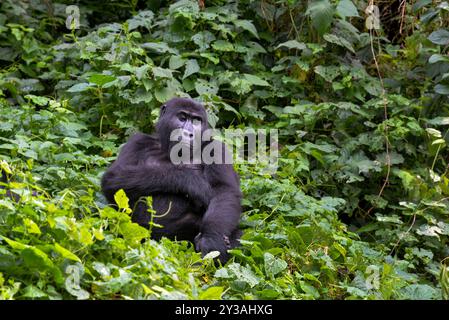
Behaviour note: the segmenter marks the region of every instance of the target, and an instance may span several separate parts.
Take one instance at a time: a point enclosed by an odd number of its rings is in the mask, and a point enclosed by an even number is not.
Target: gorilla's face
[[[202,123],[203,119],[200,115],[194,112],[189,112],[185,110],[181,109],[176,114],[173,119],[173,124],[179,132],[177,133],[172,131],[172,134],[175,139],[175,142],[179,142],[185,145],[193,146],[194,138],[201,138],[202,131]]]
[[[157,129],[161,140],[160,143],[163,150],[168,153],[176,145],[182,145],[183,147],[192,149],[196,146],[201,147],[201,141],[202,133],[208,128],[206,111],[202,105],[189,99],[178,98],[174,98],[161,107],[161,111],[160,118],[157,125]]]

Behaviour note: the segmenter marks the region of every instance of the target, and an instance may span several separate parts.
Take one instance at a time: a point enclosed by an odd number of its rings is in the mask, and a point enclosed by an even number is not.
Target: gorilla
[[[183,98],[173,98],[161,107],[159,119],[156,125],[156,132],[151,135],[140,133],[134,134],[122,148],[118,156],[102,177],[102,191],[110,204],[114,204],[114,195],[119,189],[123,189],[129,198],[132,211],[132,220],[142,226],[148,227],[151,218],[145,199],[148,195],[153,197],[152,207],[156,212],[153,222],[162,225],[164,228],[152,228],[152,238],[157,240],[164,236],[172,239],[193,241],[196,250],[204,255],[212,251],[220,251],[219,259],[223,264],[230,258],[227,250],[237,246],[241,233],[238,225],[241,213],[241,195],[239,178],[232,165],[224,161],[229,154],[225,145],[218,140],[201,141],[199,150],[203,151],[208,146],[220,151],[213,155],[215,159],[223,160],[210,163],[203,161],[193,161],[195,138],[202,135],[208,128],[207,115],[203,106],[191,99]],[[188,154],[188,161],[172,161],[181,153]],[[174,132],[178,132],[178,139],[173,138]],[[176,151],[181,146],[180,151]]]

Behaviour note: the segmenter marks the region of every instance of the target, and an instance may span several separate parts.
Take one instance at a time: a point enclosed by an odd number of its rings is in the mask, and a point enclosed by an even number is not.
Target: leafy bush
[[[449,13],[447,1],[406,4],[404,19],[382,19],[378,33],[365,27],[364,2],[347,0],[281,1],[207,1],[205,7],[192,0],[163,2],[79,1],[81,29],[66,29],[66,1],[53,1],[48,8],[39,1],[6,1],[0,5],[0,169],[6,180],[0,193],[10,190],[20,196],[20,201],[0,196],[0,297],[6,299],[108,299],[112,298],[207,299],[440,299],[448,297],[449,182],[447,161],[449,89]],[[244,194],[243,236],[241,247],[232,250],[233,258],[226,266],[215,266],[209,256],[202,259],[187,242],[149,240],[149,231],[131,223],[126,204],[118,211],[108,207],[99,190],[99,178],[133,131],[152,132],[160,104],[173,96],[191,96],[204,102],[212,127],[278,129],[280,133],[279,168],[275,175],[265,174],[260,166],[237,164]],[[399,21],[402,33],[389,38],[394,21]]]

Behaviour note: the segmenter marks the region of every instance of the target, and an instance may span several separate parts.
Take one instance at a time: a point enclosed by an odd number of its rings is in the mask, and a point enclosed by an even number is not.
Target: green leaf
[[[43,86],[38,79],[21,79],[19,80],[20,84],[20,90],[24,92],[41,91],[45,88]]]
[[[186,62],[185,58],[184,60],[181,56],[173,55],[170,57],[169,64],[169,68],[173,70],[180,69],[178,68],[182,67]]]
[[[0,122],[0,131],[11,131],[14,127],[15,126],[11,123],[7,122]]]
[[[412,300],[429,300],[434,299],[437,297],[437,293],[436,289],[426,284],[412,284],[400,290],[400,295],[401,295],[403,299]]]
[[[217,258],[220,254],[220,252],[218,251],[212,251],[208,253],[201,259],[206,260],[211,260]]]
[[[19,250],[23,250],[29,247],[30,246],[15,241],[5,237],[6,236],[0,236],[3,240],[4,240],[14,249]]]
[[[333,16],[335,10],[332,4],[327,0],[315,0],[313,1],[309,1],[308,7],[306,11],[306,15],[310,16],[312,21],[312,25],[319,34],[322,35],[328,31],[330,27],[333,20]]]
[[[260,280],[252,271],[249,267],[244,267],[237,263],[232,263],[227,267],[230,272],[235,275],[238,280],[248,283],[248,284],[251,288],[259,284]]]
[[[281,259],[273,257],[275,256],[268,252],[267,251],[264,255],[265,270],[268,275],[270,275],[274,276],[282,271],[287,268],[287,262]]]
[[[24,220],[24,225],[25,225],[28,232],[32,234],[41,234],[41,231],[38,226],[33,220],[26,218]]]
[[[340,0],[338,5],[336,9],[337,14],[344,19],[344,18],[349,17],[357,17],[359,16],[358,11],[356,7],[351,0]]]
[[[319,74],[322,78],[323,77],[326,81],[331,82],[340,74],[340,68],[335,66],[323,66],[319,65],[314,68],[315,73]]]
[[[221,61],[220,60],[217,56],[217,55],[207,52],[203,52],[205,53],[201,53],[200,56],[205,58],[207,59],[216,65],[217,64]]]
[[[78,241],[87,246],[92,244],[93,242],[92,237],[93,237],[89,230],[88,226],[84,225],[82,225],[79,231],[78,237]],[[129,211],[131,211],[130,208]]]
[[[216,95],[218,92],[218,88],[215,84],[202,79],[198,79],[195,84],[195,89],[199,95],[207,94],[208,95]]]
[[[187,61],[184,75],[182,79],[184,79],[188,77],[193,74],[198,73],[200,70],[200,68],[196,59],[191,59]]]
[[[448,31],[444,29],[440,29],[436,31],[435,31],[430,34],[428,38],[432,43],[444,46],[449,44],[449,31]]]
[[[35,247],[28,246],[28,247],[24,249],[21,251],[21,255],[23,258],[26,265],[30,267],[49,269],[49,270],[54,268],[54,265],[46,253]]]
[[[29,94],[30,95],[26,95],[25,98],[29,99],[35,104],[41,106],[45,106],[49,105],[50,101],[51,101],[49,98],[40,96],[37,96]]]
[[[404,223],[403,222],[400,218],[399,216],[395,215],[389,216],[385,216],[380,214],[376,214],[376,220],[380,222],[388,223],[392,223],[400,225]]]
[[[355,51],[351,43],[345,39],[337,36],[333,34],[326,34],[322,37],[328,42],[333,43],[342,47],[344,47],[346,48],[353,53],[355,53]]]
[[[153,42],[148,42],[141,45],[141,48],[148,49],[155,52],[160,54],[165,53],[178,54],[180,53],[175,49],[169,47],[167,43],[163,42],[157,42],[159,43]]]
[[[300,281],[300,286],[303,291],[307,294],[311,295],[313,298],[317,299],[321,296],[320,295],[317,289],[313,286],[304,281]]]
[[[121,209],[129,209],[129,200],[124,190],[123,189],[119,189],[114,195],[114,199],[120,210]]]
[[[210,32],[206,30],[207,31],[202,31],[196,34],[191,38],[194,43],[198,46],[200,51],[204,51],[208,49],[210,47],[210,43],[215,40],[216,40],[216,37]]]
[[[449,117],[437,117],[427,121],[429,124],[434,125],[449,125]]]
[[[442,136],[441,130],[440,132],[439,130],[432,128],[427,128],[426,131],[428,134],[435,138],[441,138]]]
[[[219,119],[218,120],[218,116],[214,113],[210,112],[207,113],[208,117],[208,122],[211,127],[211,128],[215,128],[216,125]]]
[[[415,248],[412,249],[412,253],[416,256],[423,259],[433,259],[434,255],[432,251],[420,248],[413,247]]]
[[[131,31],[139,27],[144,27],[149,30],[154,17],[154,13],[149,10],[145,10],[147,11],[140,11],[137,15],[132,18],[127,20],[128,24],[128,31]]]
[[[266,81],[257,76],[249,74],[244,74],[244,78],[253,85],[264,86],[270,86],[270,84]]]
[[[404,170],[394,169],[392,172],[402,180],[402,184],[405,190],[411,190],[413,189],[413,185],[416,179],[415,176]]]
[[[429,4],[432,3],[432,0],[419,0],[415,2],[412,7],[414,13],[415,13],[420,9]]]
[[[153,75],[157,78],[171,78],[173,77],[172,72],[172,70],[158,67],[153,67],[152,69]]]
[[[271,300],[275,299],[281,295],[282,294],[280,290],[279,292],[273,289],[265,289],[261,291],[259,291],[257,292],[258,296],[263,299],[266,299]]]
[[[120,232],[123,236],[130,244],[131,245],[135,246],[140,244],[142,239],[147,238],[149,235],[149,231],[136,223],[130,222],[124,222],[120,224]]]
[[[93,74],[95,75],[91,75],[88,79],[90,83],[93,83],[101,87],[105,84],[112,81],[116,80],[116,77],[114,76],[102,74]]]
[[[241,28],[245,30],[250,32],[254,37],[259,38],[257,31],[254,25],[251,21],[247,20],[237,20],[233,21],[236,26]]]
[[[224,289],[225,288],[216,286],[214,287],[210,287],[205,291],[201,292],[198,298],[201,300],[220,300]]]
[[[436,93],[443,95],[449,95],[449,85],[443,84],[437,84],[434,89]]]
[[[447,56],[439,54],[434,54],[429,58],[428,62],[431,64],[438,62],[449,62],[449,56]]]
[[[32,299],[47,298],[48,296],[45,292],[35,286],[31,285],[26,286],[23,291],[22,297]]]
[[[228,270],[225,268],[221,268],[219,269],[215,272],[214,277],[219,278],[231,278],[231,276],[229,274]]]
[[[333,246],[342,256],[346,256],[347,251],[346,250],[342,245],[337,242],[335,242],[334,241]],[[318,280],[314,279],[315,280],[319,282]],[[310,281],[310,278],[309,279]]]
[[[199,12],[199,6],[197,2],[198,1],[184,0],[180,0],[170,5],[169,10],[171,14],[180,12],[181,13],[186,13],[188,17],[189,15],[193,15]]]
[[[389,158],[387,158],[387,153],[383,153],[376,155],[376,160],[382,163],[382,164],[387,165],[389,161],[390,166],[391,165],[395,165],[400,164],[404,162],[404,157],[400,154],[394,151],[390,151],[389,155],[388,153]]]
[[[75,261],[80,262],[81,262],[80,258],[74,254],[57,243],[55,243],[53,247],[54,247],[54,250],[58,253],[64,258]]]
[[[437,226],[425,225],[421,225],[419,229],[415,232],[419,235],[427,236],[432,237],[436,237],[436,238],[440,239],[440,234],[444,234],[444,230]]]
[[[145,64],[135,69],[135,74],[137,79],[140,80],[144,78],[147,74],[147,73],[150,68],[151,67],[147,64]]]
[[[216,40],[212,45],[213,48],[218,51],[230,52],[234,51],[234,47],[233,44],[227,41],[223,40]]]
[[[158,101],[162,103],[164,103],[168,101],[170,99],[176,96],[179,90],[177,88],[170,84],[169,84],[165,87],[161,88],[157,88],[155,92],[155,96]]]
[[[443,139],[437,139],[433,141],[432,144],[433,145],[441,145],[445,144],[445,140]]]
[[[299,42],[295,40],[290,40],[285,42],[284,42],[278,45],[276,48],[285,47],[289,49],[294,49],[303,50],[307,48],[307,47],[303,42]]]
[[[88,90],[91,87],[89,83],[80,83],[75,85],[74,85],[67,90],[67,91],[72,93],[81,92]]]

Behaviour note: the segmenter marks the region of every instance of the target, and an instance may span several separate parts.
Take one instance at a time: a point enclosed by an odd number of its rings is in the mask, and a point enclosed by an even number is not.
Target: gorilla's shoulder
[[[141,132],[137,132],[135,133],[129,137],[128,142],[132,142],[147,141],[153,138],[152,135],[146,134]]]
[[[128,139],[128,143],[135,144],[144,145],[148,146],[149,145],[159,144],[159,139],[157,135],[155,134],[147,134],[139,132],[138,132],[134,134]]]
[[[151,152],[155,150],[160,150],[160,143],[158,138],[156,134],[151,135],[139,132],[131,136],[123,147],[124,152],[134,152],[138,153],[145,152]]]

